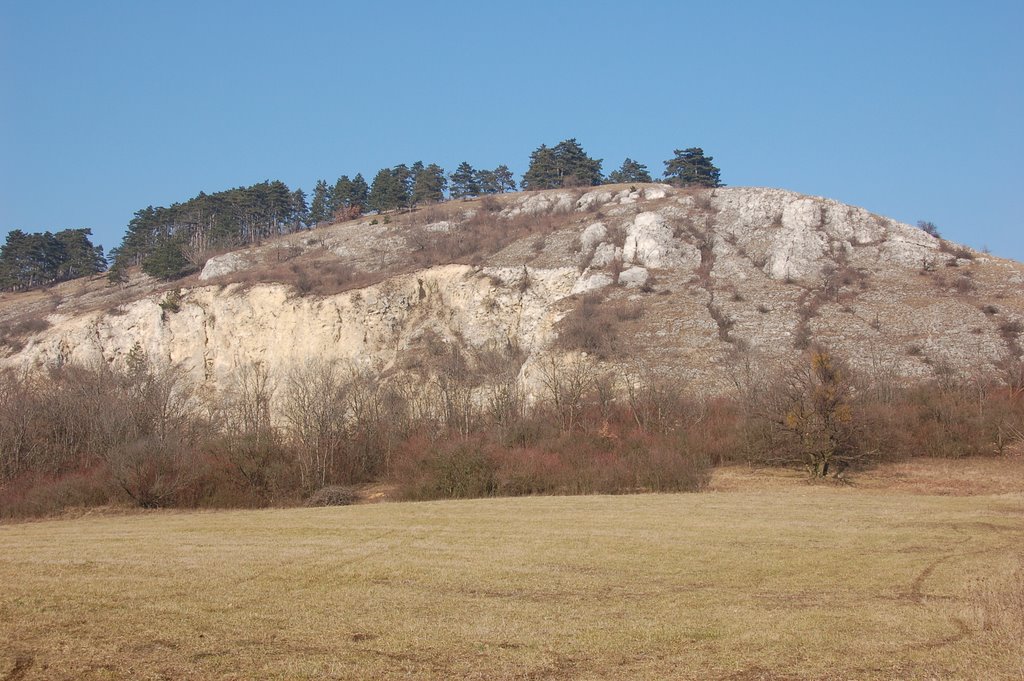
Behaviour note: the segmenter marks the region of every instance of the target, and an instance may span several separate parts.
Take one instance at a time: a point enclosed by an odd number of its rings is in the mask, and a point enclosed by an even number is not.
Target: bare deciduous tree
[[[281,412],[296,450],[303,486],[309,492],[326,485],[335,471],[337,459],[342,455],[346,436],[346,419],[348,387],[347,374],[338,362],[314,358],[291,368],[285,377]]]
[[[595,371],[593,365],[585,358],[581,356],[566,358],[552,355],[542,364],[540,380],[561,428],[565,432],[573,431],[580,425],[588,392],[593,388],[595,380]]]

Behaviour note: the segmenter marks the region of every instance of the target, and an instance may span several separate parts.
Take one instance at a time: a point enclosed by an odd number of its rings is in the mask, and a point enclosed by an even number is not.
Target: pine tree
[[[593,186],[601,184],[603,178],[601,170],[602,161],[588,156],[574,137],[561,142],[552,149],[562,179],[561,186]]]
[[[495,186],[497,189],[497,193],[515,192],[517,188],[513,174],[507,165],[501,164],[493,172],[494,176]]]
[[[117,256],[114,264],[122,268],[140,264],[142,260],[155,245],[157,240],[158,219],[159,215],[156,208],[149,206],[147,208],[136,211],[128,225],[127,231],[121,245],[117,250]]]
[[[607,183],[611,184],[628,183],[648,183],[652,182],[652,178],[648,170],[646,165],[637,162],[627,157],[619,169],[609,174],[607,178]]]
[[[528,169],[524,175],[521,183],[522,189],[530,191],[556,188],[561,187],[561,178],[556,157],[552,149],[543,144],[539,148],[532,152]]]
[[[67,229],[59,232],[26,233],[20,230],[12,230],[7,236],[5,244],[0,249],[0,289],[19,290],[47,285],[103,271],[106,265],[102,247],[93,245],[90,240],[91,229]]]
[[[100,272],[105,269],[105,261],[102,246],[95,246],[90,242],[91,230],[87,229],[73,229],[63,230],[53,235],[55,240],[60,243],[60,249],[62,257],[56,273],[56,280],[66,280]]]
[[[334,216],[348,207],[351,198],[352,188],[352,182],[347,175],[342,175],[336,182],[333,188],[330,204],[330,211],[332,216]]]
[[[504,193],[508,191],[515,191],[516,185],[513,174],[506,165],[501,165],[493,170],[481,170],[477,172],[476,179],[480,194],[486,195]]]
[[[497,179],[493,170],[480,170],[476,172],[476,182],[479,188],[480,195],[487,195],[499,193],[497,186]]]
[[[397,207],[410,207],[415,173],[423,169],[422,161],[418,161],[410,168],[404,164],[400,164],[394,167],[392,171],[399,183],[401,200]]]
[[[161,279],[174,279],[185,275],[194,269],[192,265],[183,253],[182,244],[175,238],[164,238],[142,262],[142,270],[148,275]]]
[[[380,170],[375,177],[369,191],[367,206],[370,210],[382,212],[399,208],[407,204],[407,195],[405,189],[405,178],[409,170],[403,165],[392,169],[386,168]]]
[[[702,148],[689,148],[684,150],[674,149],[674,157],[664,162],[665,166],[664,177],[673,185],[685,187],[689,186],[718,187],[722,186],[720,179],[720,170],[712,164],[713,157],[705,156]]]
[[[350,207],[354,206],[359,208],[361,213],[367,203],[369,188],[367,183],[361,174],[358,172],[352,180],[351,191],[349,198],[349,203]]]
[[[16,290],[28,288],[44,283],[47,267],[44,256],[45,252],[40,246],[40,235],[26,233],[16,228],[8,233],[5,244],[0,249],[0,269],[2,269],[2,288]]]
[[[305,193],[301,188],[297,188],[291,193],[290,200],[290,213],[292,224],[292,231],[297,231],[302,228],[309,219],[309,207],[308,207]]]
[[[522,189],[527,190],[550,189],[568,186],[591,186],[600,184],[603,180],[601,169],[602,161],[588,156],[575,138],[562,141],[552,148],[542,145],[532,153],[529,167],[522,180]]]
[[[412,193],[412,204],[417,205],[424,203],[436,203],[444,200],[444,193],[447,188],[448,181],[442,168],[436,164],[432,163],[416,173]]]
[[[328,185],[326,181],[321,179],[316,183],[312,202],[309,213],[309,219],[314,227],[328,219],[330,199]]]
[[[479,195],[481,190],[479,185],[477,172],[473,168],[468,162],[463,161],[450,176],[451,181],[450,188],[450,195],[452,199],[465,198],[470,198]]]

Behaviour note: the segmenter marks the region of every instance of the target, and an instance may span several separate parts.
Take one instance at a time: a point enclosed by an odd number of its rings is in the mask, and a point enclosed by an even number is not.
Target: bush
[[[140,507],[255,507],[271,505],[344,503],[352,489],[332,485],[372,480],[394,482],[398,496],[411,499],[458,498],[500,495],[614,493],[699,490],[710,466],[743,460],[776,465],[804,465],[816,475],[838,473],[845,467],[914,456],[955,457],[1012,453],[1024,439],[1024,364],[1009,361],[993,376],[959,379],[945,371],[935,380],[905,386],[891,377],[860,377],[826,351],[809,352],[805,363],[775,377],[747,362],[747,374],[736,375],[736,397],[697,398],[659,365],[613,376],[588,357],[552,358],[538,367],[539,392],[528,406],[518,380],[522,358],[516,348],[494,349],[469,357],[449,352],[419,353],[425,385],[400,385],[373,375],[345,372],[328,381],[316,380],[317,372],[293,375],[292,390],[277,393],[269,374],[238,368],[235,384],[210,403],[199,405],[183,374],[151,364],[138,347],[131,352],[128,371],[68,366],[33,374],[0,371],[0,516],[17,517],[59,513],[63,508],[132,501]],[[308,386],[310,399],[294,405],[293,417],[321,412],[321,428],[278,430],[273,424],[288,421],[285,405],[296,397],[295,385]],[[593,303],[615,320],[614,303]],[[323,488],[306,500],[302,489]],[[338,393],[333,404],[322,401],[331,392]],[[473,402],[474,389],[484,402]]]
[[[16,518],[54,515],[71,508],[85,508],[109,504],[119,498],[111,483],[109,473],[103,465],[57,476],[30,474],[13,481],[0,489],[0,518]]]
[[[330,485],[321,488],[312,494],[307,501],[307,505],[315,507],[334,506],[346,506],[355,503],[359,497],[356,491],[351,487],[335,485]]]
[[[159,304],[164,314],[169,313],[176,313],[180,311],[181,299],[181,295],[177,289],[172,290],[167,292]]]
[[[495,466],[479,440],[435,442],[421,449],[422,444],[420,438],[414,438],[406,443],[400,458],[397,478],[402,498],[413,499],[467,498],[492,496],[496,491]]]
[[[582,351],[605,360],[617,352],[618,323],[638,320],[643,316],[644,308],[642,303],[622,300],[605,301],[599,293],[589,293],[578,298],[575,306],[559,323],[558,346],[564,349]]]
[[[24,345],[22,341],[27,336],[42,332],[50,328],[51,324],[47,319],[39,317],[31,317],[8,325],[6,329],[0,334],[0,346],[6,345],[16,352],[21,350]]]

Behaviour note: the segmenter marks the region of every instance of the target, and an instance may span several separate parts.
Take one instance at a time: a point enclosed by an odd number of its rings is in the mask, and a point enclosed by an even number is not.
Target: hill
[[[915,228],[836,202],[779,190],[748,188],[682,189],[646,184],[532,192],[442,203],[410,212],[381,214],[282,237],[209,258],[191,278],[165,283],[135,272],[122,287],[87,278],[2,300],[3,356],[0,360],[0,518],[51,514],[69,506],[129,503],[140,506],[224,507],[349,502],[358,492],[334,485],[383,484],[401,499],[698,490],[713,466],[739,461],[803,467],[814,476],[844,475],[847,468],[915,456],[1013,455],[1024,442],[1024,368],[1020,336],[1024,328],[1024,266],[946,242]]]
[[[239,366],[256,360],[281,370],[314,356],[348,361],[384,377],[408,374],[421,364],[416,358],[437,342],[470,351],[511,342],[522,355],[520,377],[535,394],[544,362],[553,354],[580,351],[608,366],[640,367],[675,376],[701,391],[723,391],[734,383],[736,366],[782,364],[813,343],[829,347],[859,369],[904,378],[990,370],[1020,357],[1024,314],[1024,266],[938,239],[920,230],[834,201],[780,190],[752,188],[684,189],[650,184],[522,193],[444,203],[407,213],[374,216],[295,234],[210,258],[200,274],[168,286],[135,272],[124,287],[110,287],[98,279],[65,283],[48,292],[3,295],[0,307],[3,330],[2,364],[122,363],[137,343],[149,356],[180,364],[209,387],[223,386]]]

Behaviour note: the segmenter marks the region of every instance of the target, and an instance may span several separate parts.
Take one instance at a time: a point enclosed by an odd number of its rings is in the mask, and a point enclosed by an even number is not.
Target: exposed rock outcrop
[[[619,355],[606,360],[610,365],[644,363],[708,389],[727,389],[740,352],[773,362],[793,355],[810,342],[827,343],[863,369],[889,372],[894,376],[923,376],[946,366],[965,371],[998,363],[1021,353],[1014,326],[1024,320],[1024,266],[940,241],[915,228],[834,201],[772,189],[680,190],[654,184],[578,191],[563,190],[503,196],[498,209],[457,201],[374,225],[370,219],[319,229],[210,259],[197,279],[181,283],[176,311],[160,304],[166,293],[151,281],[136,296],[98,283],[79,296],[69,284],[56,305],[39,296],[9,294],[0,306],[0,323],[33,315],[48,317],[50,327],[0,349],[0,364],[40,366],[65,362],[120,362],[137,342],[152,356],[181,364],[213,389],[224,384],[239,365],[253,361],[283,368],[312,356],[342,359],[380,372],[399,371],[426,331],[471,348],[511,340],[526,354],[523,377],[558,348],[559,321],[572,306],[569,296],[596,292],[610,299],[629,299],[643,314],[618,335]],[[296,272],[314,278],[333,266],[344,269],[330,291],[274,278]],[[457,246],[461,264],[423,262]]]

